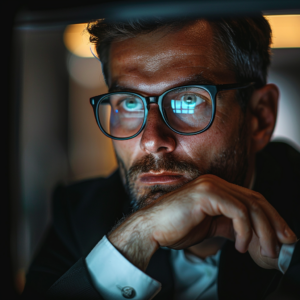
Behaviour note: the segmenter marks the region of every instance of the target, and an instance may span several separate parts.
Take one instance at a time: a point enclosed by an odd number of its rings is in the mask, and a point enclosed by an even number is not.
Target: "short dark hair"
[[[252,17],[225,18],[214,20],[208,20],[214,32],[214,41],[216,44],[216,49],[221,49],[225,54],[225,65],[230,69],[234,70],[237,82],[255,82],[258,89],[266,84],[268,68],[270,64],[271,29],[269,23],[262,15]],[[104,76],[108,79],[109,73],[109,50],[112,42],[118,40],[118,41],[144,34],[164,28],[173,31],[179,30],[195,21],[190,19],[184,18],[173,20],[164,20],[160,18],[127,20],[126,22],[120,22],[112,23],[103,19],[89,22],[87,29],[90,35],[90,42],[95,44],[97,53],[102,63]],[[246,104],[254,89],[252,88],[238,91],[237,96],[243,110],[245,110]]]

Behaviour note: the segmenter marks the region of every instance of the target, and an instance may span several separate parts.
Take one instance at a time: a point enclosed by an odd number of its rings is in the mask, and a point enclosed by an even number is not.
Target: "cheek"
[[[209,168],[210,163],[213,159],[214,153],[219,146],[215,143],[214,135],[209,132],[209,130],[201,134],[193,136],[180,136],[178,139],[178,146],[177,153],[180,153],[180,157],[189,161],[196,165],[199,169],[203,171]]]
[[[182,148],[184,152],[188,156],[195,162],[200,162],[202,165],[204,161],[209,161],[211,156],[212,156],[213,151],[214,153],[218,147],[219,148],[220,141],[219,139],[215,139],[216,136],[207,132],[206,132],[197,136],[185,138],[181,138],[179,142],[179,143]]]
[[[128,140],[123,141],[119,141],[113,140],[113,144],[116,154],[123,162],[127,170],[131,165],[137,152],[138,150],[139,152],[140,139],[139,137],[135,137],[135,138]]]
[[[192,136],[180,136],[178,139],[178,143],[185,154],[194,162],[198,165],[204,167],[208,167],[210,163],[221,155],[227,149],[231,147],[235,140],[238,135],[238,126],[239,122],[231,115],[225,113],[219,112],[216,116],[214,122],[210,128],[206,131],[198,135]]]
[[[214,122],[211,128],[213,132],[212,134],[215,138],[217,143],[219,139],[222,143],[226,144],[230,143],[237,137],[238,137],[242,118],[243,114],[240,107],[237,103],[229,105],[219,105],[216,113]]]

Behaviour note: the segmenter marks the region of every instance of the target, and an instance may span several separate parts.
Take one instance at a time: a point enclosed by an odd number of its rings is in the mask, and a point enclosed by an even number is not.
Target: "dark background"
[[[7,275],[1,280],[2,292],[6,299],[13,299],[22,288],[24,275],[51,217],[50,205],[52,188],[60,181],[66,182],[102,175],[106,175],[115,168],[115,163],[108,140],[101,136],[94,123],[86,123],[89,112],[83,105],[90,96],[100,94],[105,90],[99,70],[99,65],[91,59],[74,58],[65,48],[62,37],[65,28],[68,24],[85,22],[94,18],[109,17],[119,19],[158,13],[168,16],[184,13],[192,16],[199,13],[205,17],[250,14],[260,11],[279,13],[300,13],[300,1],[242,1],[173,1],[170,7],[168,1],[130,1],[125,3],[116,1],[93,1],[73,2],[52,1],[46,4],[33,1],[15,1],[3,11],[2,34],[3,34],[2,65],[3,78],[2,83],[2,116],[1,120],[2,136],[2,169],[4,175],[2,181],[1,233],[2,239],[1,256],[4,260],[3,274]],[[278,84],[282,92],[279,117],[274,136],[287,138],[296,144],[300,144],[299,122],[298,117],[300,110],[299,92],[300,74],[300,49],[275,49],[269,81]],[[90,66],[87,74],[99,77],[99,85],[87,86],[75,78],[70,70],[70,61],[81,66]],[[103,149],[103,154],[96,153],[99,149]]]

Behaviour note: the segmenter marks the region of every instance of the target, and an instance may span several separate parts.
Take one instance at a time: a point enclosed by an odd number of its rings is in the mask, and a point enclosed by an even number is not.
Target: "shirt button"
[[[129,299],[130,299],[134,298],[136,294],[135,290],[131,287],[130,286],[126,286],[122,288],[121,291],[123,297]]]

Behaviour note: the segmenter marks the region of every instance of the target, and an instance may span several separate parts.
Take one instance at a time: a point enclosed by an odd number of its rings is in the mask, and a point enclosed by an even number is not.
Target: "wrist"
[[[159,247],[158,243],[153,239],[152,234],[152,228],[145,217],[136,214],[127,219],[110,233],[107,237],[113,246],[127,259],[133,264],[141,270],[145,271],[148,265],[151,258],[155,252]]]

